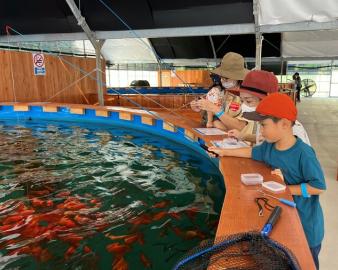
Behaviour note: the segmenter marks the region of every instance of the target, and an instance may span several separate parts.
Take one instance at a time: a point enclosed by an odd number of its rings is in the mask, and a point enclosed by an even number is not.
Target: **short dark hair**
[[[267,118],[270,119],[275,123],[279,122],[281,119],[282,118],[279,118],[271,116],[272,117]],[[295,121],[291,121],[293,127],[295,125]]]

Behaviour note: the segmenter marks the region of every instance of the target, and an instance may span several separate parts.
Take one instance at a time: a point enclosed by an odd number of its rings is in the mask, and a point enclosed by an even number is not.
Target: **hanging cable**
[[[17,103],[17,99],[15,89],[15,84],[13,68],[12,56],[11,52],[9,52],[10,64],[11,75],[12,83],[12,91],[15,103],[16,101]],[[8,45],[9,48],[10,44],[9,37],[10,35],[10,31],[9,33],[10,28],[7,24],[5,28],[6,32]]]

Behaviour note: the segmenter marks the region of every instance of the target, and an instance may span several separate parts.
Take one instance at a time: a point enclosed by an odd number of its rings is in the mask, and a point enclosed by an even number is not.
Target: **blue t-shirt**
[[[298,138],[297,139],[296,143],[290,148],[281,152],[275,148],[274,143],[263,142],[260,146],[253,147],[252,154],[252,158],[255,160],[262,161],[269,165],[274,169],[281,169],[285,181],[287,185],[298,185],[302,183],[306,183],[315,188],[325,190],[326,186],[323,172],[312,147],[306,144]],[[315,247],[322,243],[324,235],[324,221],[323,214],[318,195],[313,195],[309,198],[305,198],[301,196],[292,196],[297,205],[297,209],[310,247]]]

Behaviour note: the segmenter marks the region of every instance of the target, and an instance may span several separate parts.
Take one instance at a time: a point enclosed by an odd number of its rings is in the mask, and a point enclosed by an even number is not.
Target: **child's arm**
[[[209,128],[213,127],[213,115],[215,114],[211,113],[213,112],[207,111],[207,120],[206,127]]]
[[[324,192],[324,190],[323,189],[315,188],[308,184],[306,184],[306,188],[309,195],[318,195]],[[302,196],[301,187],[300,185],[288,185],[288,187],[292,195]],[[279,176],[284,182],[284,177],[281,170],[280,169],[276,169],[271,172],[271,173]]]
[[[311,185],[307,184],[306,185],[307,191],[309,195],[318,195],[324,192],[325,190],[320,189],[312,187]],[[292,195],[297,195],[302,196],[301,187],[300,185],[288,185],[288,187]]]
[[[247,147],[234,149],[224,149],[213,146],[211,147],[209,147],[208,150],[209,150],[216,153],[220,156],[222,157],[227,156],[240,157],[247,158],[251,158],[252,156],[252,149],[251,147]]]

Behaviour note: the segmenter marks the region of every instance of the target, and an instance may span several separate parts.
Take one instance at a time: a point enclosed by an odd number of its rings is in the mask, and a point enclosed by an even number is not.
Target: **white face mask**
[[[237,81],[231,80],[226,81],[222,82],[222,86],[226,89],[234,88],[237,84]]]
[[[241,111],[244,112],[254,112],[256,109],[256,107],[251,107],[246,104],[243,102],[241,105]]]

